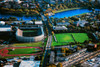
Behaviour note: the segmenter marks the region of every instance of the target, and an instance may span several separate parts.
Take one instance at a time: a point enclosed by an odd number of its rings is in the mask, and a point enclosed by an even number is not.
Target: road
[[[50,22],[47,22],[47,18],[43,15],[42,16],[44,20],[43,22],[45,23],[48,30],[48,38],[47,43],[45,49],[43,62],[42,67],[46,67],[47,59],[48,59],[47,54],[49,50],[50,52],[51,47],[52,39],[51,29],[48,23]]]
[[[97,51],[88,53],[88,52],[78,55],[78,56],[71,59],[69,59],[69,61],[62,62],[63,67],[67,67],[72,65],[75,64],[79,63],[80,61],[83,62],[81,60],[87,59],[88,61],[88,58],[95,56],[98,56],[96,55],[100,54],[100,50]]]
[[[50,50],[51,48],[52,39],[52,35],[50,35],[49,34],[48,39],[46,47],[46,50]]]

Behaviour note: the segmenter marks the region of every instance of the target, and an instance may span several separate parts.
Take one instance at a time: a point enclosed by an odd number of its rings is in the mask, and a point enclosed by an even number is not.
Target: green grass
[[[74,42],[74,41],[70,33],[66,33],[68,34],[64,33],[62,34],[55,34],[56,38],[58,42]]]
[[[85,40],[89,40],[88,35],[85,33],[76,33],[78,34],[74,33],[72,34],[74,38],[77,42],[83,43]]]
[[[52,46],[58,46],[63,45],[67,45],[71,42],[74,42],[76,41],[82,43],[86,40],[89,40],[88,35],[85,33],[62,33],[58,34],[55,34],[57,41],[57,43],[54,39],[54,36],[52,42]],[[72,38],[74,37],[74,39]],[[73,34],[73,37],[72,36]],[[75,39],[75,41],[74,40]]]
[[[23,30],[23,32],[37,32],[37,30]]]
[[[80,9],[82,8],[69,8],[65,9],[56,11],[53,11],[53,13],[57,13],[70,10]]]
[[[27,48],[25,49],[16,49],[12,51],[9,52],[9,54],[31,54],[40,50],[36,50],[35,48]]]
[[[22,46],[25,47],[23,46],[27,47],[31,47],[29,46],[34,47],[43,47],[44,45],[43,46],[42,41],[38,42],[32,43],[19,43],[13,44],[13,46],[17,46],[18,47]]]

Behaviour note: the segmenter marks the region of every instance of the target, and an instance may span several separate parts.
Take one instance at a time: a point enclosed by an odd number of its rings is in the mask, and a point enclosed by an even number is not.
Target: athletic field
[[[71,42],[78,42],[82,43],[86,40],[89,40],[89,38],[87,34],[88,33],[58,33],[60,34],[55,34],[56,40],[55,40],[54,36],[53,39],[52,46],[65,45],[69,44]],[[56,41],[57,39],[57,43]]]
[[[14,56],[24,56],[37,55],[41,54],[43,51],[43,49],[39,47],[10,47],[6,48],[0,49],[0,56],[2,57],[6,57],[9,56],[7,57]]]
[[[26,48],[28,49],[25,48],[23,49],[17,49],[10,51],[9,50],[9,54],[31,54],[35,52],[36,52],[38,51],[34,48]]]

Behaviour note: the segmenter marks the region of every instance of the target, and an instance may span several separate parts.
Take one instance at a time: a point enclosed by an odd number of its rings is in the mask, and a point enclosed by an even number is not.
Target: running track
[[[2,57],[13,56],[25,56],[34,55],[38,55],[42,53],[43,53],[43,49],[39,47],[10,47],[6,48],[0,49],[0,54]],[[9,53],[8,49],[24,49],[25,48],[36,48],[41,50],[41,52],[33,54],[13,54],[11,55],[7,53]]]

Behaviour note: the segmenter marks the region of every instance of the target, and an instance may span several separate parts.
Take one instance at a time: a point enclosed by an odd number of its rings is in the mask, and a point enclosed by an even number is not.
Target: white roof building
[[[13,67],[13,65],[6,65],[3,67]]]
[[[38,25],[42,25],[43,24],[42,21],[35,21],[35,24]]]
[[[20,63],[19,67],[39,67],[40,63],[40,61],[21,61],[21,65]]]
[[[58,26],[62,26],[69,25],[71,24],[67,22],[64,22],[66,23],[61,22],[57,23]]]
[[[20,2],[20,0],[4,0],[4,2],[15,1],[16,2]]]
[[[53,26],[53,30],[66,30],[68,29],[64,26]]]
[[[77,22],[77,26],[81,25],[79,26],[84,27],[87,22],[88,24],[88,21],[84,20],[80,20],[78,21]]]
[[[26,21],[25,24],[33,24],[33,21]]]
[[[4,21],[0,21],[0,25],[5,25],[5,22]]]
[[[1,32],[10,31],[12,30],[12,27],[10,26],[0,26],[0,30]]]

